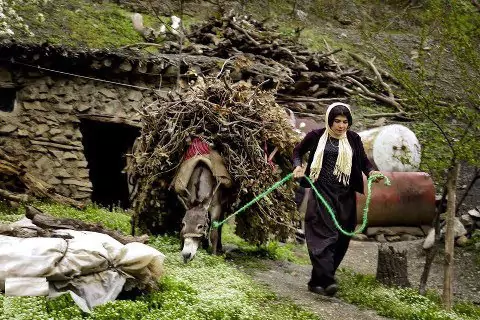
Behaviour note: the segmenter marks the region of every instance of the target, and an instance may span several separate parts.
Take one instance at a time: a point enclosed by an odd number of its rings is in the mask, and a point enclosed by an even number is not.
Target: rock
[[[49,157],[45,156],[42,156],[41,158],[34,162],[36,167],[41,169],[45,169],[45,170],[52,167],[52,161]]]
[[[362,241],[366,241],[368,240],[368,236],[362,233],[358,233],[360,234],[355,234],[352,238],[353,240]]]
[[[104,113],[108,115],[118,115],[118,113],[121,109],[122,111],[122,105],[120,101],[116,100],[112,100],[104,104]]]
[[[376,241],[382,243],[388,242],[387,241],[385,237],[384,234],[378,234],[376,237]]]
[[[478,218],[480,218],[480,213],[479,211],[475,209],[472,209],[468,211],[468,214],[473,217]]]
[[[89,171],[86,169],[78,169],[76,172],[76,177],[81,178],[89,178]]]
[[[140,101],[143,97],[142,93],[138,91],[131,90],[128,94],[127,99],[131,101]]]
[[[18,136],[23,137],[27,137],[29,136],[29,132],[27,130],[21,129],[19,130],[18,131]]]
[[[111,90],[106,88],[103,88],[98,91],[106,97],[112,99],[116,98],[117,96],[115,92]]]
[[[308,15],[307,13],[301,10],[296,9],[295,12],[296,17],[301,21],[305,21],[307,19]]]
[[[73,94],[69,94],[64,98],[64,102],[68,104],[72,102],[77,101],[78,99],[77,95]]]
[[[61,183],[61,180],[60,180],[55,177],[51,177],[48,181],[47,179],[47,183],[51,185],[57,185]]]
[[[63,155],[63,159],[66,160],[78,160],[78,156],[75,154],[71,152],[65,152]]]
[[[42,111],[46,111],[47,109],[43,107],[39,101],[28,102],[24,101],[23,104],[24,109],[29,110],[35,110]]]
[[[338,21],[340,23],[343,25],[350,25],[354,22],[351,19],[347,18],[339,18]]]
[[[64,113],[68,113],[72,111],[73,109],[73,105],[70,104],[60,103],[53,106],[52,109],[58,112]]]
[[[90,105],[82,104],[83,105],[79,105],[76,107],[77,111],[82,112],[84,112],[90,109],[91,107]]]
[[[429,249],[434,245],[435,239],[435,230],[433,227],[428,234],[424,242],[423,247],[425,249]]]
[[[18,127],[11,124],[7,124],[1,127],[0,128],[0,133],[6,134],[11,133],[18,129]]]
[[[461,247],[463,247],[467,245],[468,243],[468,239],[467,237],[463,235],[464,236],[460,236],[457,240],[456,238],[456,244]]]
[[[66,179],[62,181],[64,185],[65,184],[68,185],[73,185],[81,187],[90,188],[92,188],[92,183],[89,181],[83,181],[72,179]]]
[[[37,131],[36,129],[35,134],[36,136],[40,136],[42,135],[48,131],[49,131],[50,127],[48,125],[44,124],[41,124],[37,126]]]
[[[409,234],[402,234],[400,237],[401,241],[410,241],[417,240],[417,237],[413,235]]]
[[[44,147],[38,145],[34,145],[29,148],[31,149],[29,150],[43,153],[47,153],[48,151],[49,150]]]
[[[379,234],[383,234],[388,236],[392,236],[406,234],[410,234],[419,237],[423,237],[425,234],[422,229],[418,227],[400,226],[394,226],[390,227],[371,227],[367,228],[366,234],[369,236],[373,236]]]
[[[57,172],[55,174],[56,177],[61,178],[69,178],[71,177],[71,173],[70,175],[66,170],[67,169],[62,168],[59,168]]]
[[[19,92],[18,96],[21,100],[26,101],[34,101],[36,100],[38,95],[37,88],[33,86],[28,86]]]
[[[455,238],[460,237],[467,234],[467,231],[463,225],[457,217],[455,217],[454,220],[454,234]]]
[[[396,235],[396,234],[387,228],[379,227],[368,227],[366,231],[367,236],[371,237],[379,234],[384,234],[389,236],[393,236]]]
[[[91,193],[83,192],[79,192],[75,193],[72,197],[72,198],[79,200],[87,199],[91,197]]]
[[[87,192],[91,192],[89,193],[93,192],[93,189],[88,187],[80,187],[79,186],[78,191]]]
[[[66,138],[66,137],[62,135],[57,135],[59,136],[55,136],[49,139],[51,140],[51,141],[56,143],[68,145],[72,145],[73,144],[71,140]]]
[[[401,241],[401,237],[397,235],[393,236],[387,236],[385,237],[387,241],[392,242],[396,242]]]
[[[63,131],[57,128],[52,128],[49,132],[49,134],[54,135],[56,135],[62,132]]]
[[[473,225],[474,224],[474,220],[473,219],[470,215],[466,214],[462,214],[460,218],[461,223],[466,227],[469,227]]]
[[[84,160],[80,160],[82,161],[77,161],[77,164],[76,164],[78,168],[87,168],[88,164],[88,162]]]

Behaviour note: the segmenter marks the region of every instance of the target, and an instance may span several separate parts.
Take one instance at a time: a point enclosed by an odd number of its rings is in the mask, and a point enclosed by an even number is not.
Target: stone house
[[[4,41],[0,46],[0,149],[27,172],[50,186],[58,194],[83,202],[93,201],[102,205],[128,207],[128,191],[126,175],[122,171],[125,165],[125,156],[141,129],[141,110],[157,99],[169,99],[170,90],[176,82],[179,64],[183,80],[188,78],[187,74],[200,73],[205,69],[218,69],[218,58],[204,58],[200,61],[195,56],[183,56],[181,64],[176,55],[148,55],[133,51],[116,51],[74,50],[46,45],[25,45]],[[0,188],[9,189],[8,178],[0,176]]]

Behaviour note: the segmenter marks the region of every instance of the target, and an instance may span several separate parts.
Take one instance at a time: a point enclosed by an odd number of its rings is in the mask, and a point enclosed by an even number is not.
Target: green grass
[[[340,286],[338,296],[344,301],[377,311],[378,314],[395,319],[430,320],[469,320],[480,319],[480,308],[468,302],[457,302],[452,311],[448,312],[443,309],[440,297],[435,293],[429,293],[425,296],[419,295],[416,289],[408,288],[388,288],[381,285],[370,275],[361,275],[348,270],[341,270],[338,274]]]
[[[96,307],[90,315],[82,313],[74,304],[67,294],[54,300],[48,300],[44,297],[6,297],[0,294],[0,320],[21,319],[103,319],[107,320],[128,319],[190,319],[194,320],[221,319],[257,319],[261,320],[280,319],[297,319],[302,320],[319,319],[312,313],[304,310],[290,301],[276,297],[272,292],[257,284],[246,274],[220,256],[213,256],[200,249],[196,257],[190,264],[184,264],[179,251],[180,244],[178,238],[166,237],[152,237],[150,245],[166,255],[165,269],[166,273],[160,280],[160,290],[140,297],[136,300],[119,300]],[[80,219],[87,222],[99,222],[108,227],[126,232],[129,230],[129,216],[121,211],[111,212],[91,205],[84,210],[71,209],[62,205],[39,203],[35,206],[54,216]],[[12,210],[5,206],[0,206],[0,221],[13,221],[19,219],[24,209]]]
[[[12,28],[15,32],[15,39],[24,42],[42,43],[46,42],[57,44],[95,48],[101,48],[118,47],[129,44],[144,41],[141,35],[134,30],[130,17],[131,13],[114,4],[106,3],[98,4],[88,1],[61,0],[49,2],[45,5],[33,4],[26,4],[15,7],[18,13],[24,20],[34,34],[32,38],[20,29]],[[147,26],[153,19],[149,17],[143,20]],[[45,20],[37,18],[40,12],[45,16]]]
[[[230,255],[229,257],[236,262],[249,263],[249,259],[254,258],[266,258],[274,260],[286,261],[306,265],[310,263],[307,250],[305,245],[301,245],[294,243],[281,243],[277,241],[270,241],[263,245],[258,246],[249,244],[234,233],[234,226],[230,224],[224,224],[222,231],[222,243],[227,244],[233,244],[239,248],[235,255]]]

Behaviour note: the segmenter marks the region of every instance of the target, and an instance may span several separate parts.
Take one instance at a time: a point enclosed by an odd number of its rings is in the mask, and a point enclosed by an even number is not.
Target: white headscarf
[[[346,135],[346,131],[340,135],[336,134],[330,127],[328,121],[329,114],[332,109],[337,106],[345,106],[351,112],[350,106],[343,103],[337,102],[329,105],[325,115],[325,125],[326,129],[318,143],[311,166],[310,173],[310,177],[313,181],[317,180],[320,174],[322,166],[324,150],[329,136],[330,136],[339,140],[339,146],[338,155],[333,174],[338,177],[338,181],[343,183],[346,187],[349,183],[352,166],[352,162],[353,152]]]

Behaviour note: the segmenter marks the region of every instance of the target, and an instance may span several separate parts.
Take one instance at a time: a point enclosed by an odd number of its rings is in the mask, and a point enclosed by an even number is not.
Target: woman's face
[[[347,131],[348,127],[348,118],[342,115],[339,115],[335,117],[331,128],[336,134],[340,135]]]

